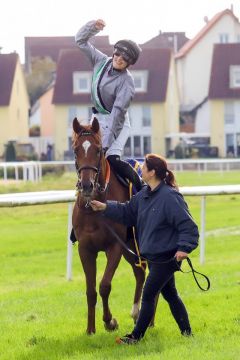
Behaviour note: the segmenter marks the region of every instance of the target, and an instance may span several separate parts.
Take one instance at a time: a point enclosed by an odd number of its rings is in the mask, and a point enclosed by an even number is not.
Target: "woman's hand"
[[[96,200],[92,200],[90,203],[91,206],[94,211],[102,211],[106,209],[107,205],[104,203],[100,202]]]
[[[177,251],[174,257],[175,257],[177,261],[181,261],[187,258],[188,257],[188,253],[180,251]]]
[[[102,19],[98,19],[97,21],[96,19],[95,25],[96,29],[100,31],[103,30],[106,25],[106,24]]]

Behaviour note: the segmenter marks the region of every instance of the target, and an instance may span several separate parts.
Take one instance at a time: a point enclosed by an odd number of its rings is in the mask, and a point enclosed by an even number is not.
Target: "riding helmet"
[[[129,64],[133,65],[134,64],[135,64],[142,50],[138,44],[131,40],[123,39],[125,40],[119,40],[114,46],[114,50],[118,50],[120,53],[124,55],[125,53],[129,59]]]

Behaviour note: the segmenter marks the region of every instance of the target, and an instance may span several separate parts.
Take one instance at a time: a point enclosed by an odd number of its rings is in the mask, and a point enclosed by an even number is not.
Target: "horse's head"
[[[103,152],[102,148],[100,130],[98,121],[95,117],[91,125],[85,126],[80,124],[76,118],[74,118],[73,123],[73,148],[75,155],[75,163],[76,169],[78,176],[78,180],[77,187],[83,197],[87,200],[92,198],[96,190],[100,187],[99,183],[99,179],[101,168],[101,161],[103,157]]]

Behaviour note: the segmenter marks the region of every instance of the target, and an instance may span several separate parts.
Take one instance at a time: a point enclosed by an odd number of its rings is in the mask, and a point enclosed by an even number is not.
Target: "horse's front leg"
[[[79,244],[79,255],[81,260],[85,275],[86,281],[86,290],[88,310],[88,320],[86,333],[90,335],[95,333],[96,332],[95,321],[95,309],[97,300],[96,283],[96,263],[97,253],[93,253],[88,251],[84,248],[81,248]]]
[[[109,306],[109,297],[111,290],[111,282],[122,255],[122,250],[118,243],[113,245],[106,251],[107,263],[104,274],[99,287],[99,292],[102,298],[103,308],[103,320],[105,324],[105,329],[111,331],[112,331],[118,328],[118,324],[116,319],[111,317],[112,315]]]

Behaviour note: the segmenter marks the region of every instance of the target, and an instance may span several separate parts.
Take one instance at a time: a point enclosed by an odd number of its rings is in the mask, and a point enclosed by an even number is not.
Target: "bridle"
[[[107,189],[108,185],[108,181],[105,181],[105,186],[102,186],[99,181],[100,179],[101,167],[101,163],[104,156],[104,154],[102,146],[101,146],[99,150],[100,150],[100,154],[97,166],[87,165],[85,165],[79,166],[77,162],[77,156],[75,151],[74,150],[75,156],[75,166],[78,178],[78,180],[76,186],[78,192],[82,192],[83,190],[80,178],[81,172],[84,170],[92,170],[96,173],[94,178],[93,189],[94,190],[100,193],[105,193]],[[85,136],[89,136],[89,135],[94,137],[94,133],[93,132],[89,130],[84,129],[79,133],[78,137]],[[87,201],[87,206],[89,206],[89,204]]]

